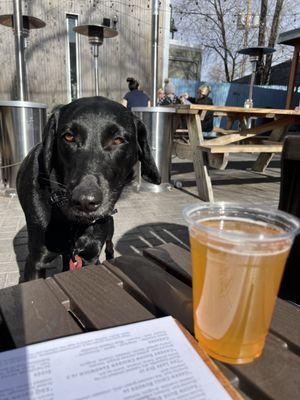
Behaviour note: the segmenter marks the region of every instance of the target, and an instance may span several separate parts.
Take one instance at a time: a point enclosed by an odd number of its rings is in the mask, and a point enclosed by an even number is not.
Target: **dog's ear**
[[[139,148],[139,160],[141,163],[141,175],[144,180],[151,183],[159,185],[161,182],[161,178],[151,153],[150,147],[148,141],[148,137],[147,130],[143,122],[134,116],[134,119],[136,127],[137,137]]]
[[[54,146],[55,136],[57,128],[60,111],[58,107],[52,112],[52,113],[49,118],[47,123],[44,129],[42,145],[43,145],[43,165],[45,173],[49,175],[51,171],[52,167],[53,154],[54,150]]]

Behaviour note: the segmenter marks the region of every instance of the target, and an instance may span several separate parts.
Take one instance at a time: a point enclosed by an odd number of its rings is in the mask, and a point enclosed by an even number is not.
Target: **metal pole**
[[[251,26],[251,16],[252,4],[252,0],[247,0],[247,11],[245,21],[244,43],[244,48],[248,47],[248,39],[249,33]],[[243,56],[241,72],[241,76],[244,76],[245,72],[246,60],[247,59],[246,55]]]
[[[95,91],[95,95],[98,96],[99,96],[99,83],[98,66],[99,46],[95,44],[92,45],[93,50],[94,64],[94,75]]]
[[[24,53],[24,43],[23,24],[22,9],[21,0],[13,0],[14,14],[14,23],[15,45],[16,66],[17,84],[17,99],[21,101],[27,100],[27,90],[26,73]]]
[[[152,0],[152,55],[151,59],[152,71],[152,91],[151,95],[152,99],[152,105],[156,107],[157,99],[157,81],[158,59],[158,48],[159,26],[159,0]]]
[[[255,78],[256,68],[257,64],[257,60],[253,60],[251,61],[252,67],[252,71],[250,84],[249,91],[249,96],[250,104],[254,105],[253,104],[253,90]]]

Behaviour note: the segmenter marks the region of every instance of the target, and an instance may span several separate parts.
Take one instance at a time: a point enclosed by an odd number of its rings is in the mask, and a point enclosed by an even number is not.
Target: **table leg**
[[[266,168],[267,168],[275,153],[260,153],[252,168],[253,171],[260,172],[264,172]],[[287,125],[283,125],[278,127],[273,130],[272,131],[269,137],[269,141],[279,142],[282,140],[288,128],[288,126]]]
[[[221,170],[224,170],[227,166],[229,159],[229,153],[225,153],[221,154],[215,154],[216,157],[217,155],[219,159],[217,159],[214,161],[212,160],[210,164],[213,166],[214,165],[216,165],[217,168]],[[228,130],[232,129],[233,125],[234,125],[235,119],[234,117],[229,117],[228,115],[226,123],[226,130]]]
[[[192,154],[194,169],[196,177],[196,181],[199,197],[202,200],[212,202],[214,201],[212,186],[210,176],[209,176],[207,164],[205,160],[203,152],[197,147],[202,144],[204,141],[202,133],[201,122],[199,114],[187,115],[187,122],[189,137],[190,144],[192,149]]]
[[[215,154],[208,153],[207,155],[208,159],[208,163],[210,167],[221,170],[225,169],[228,163],[229,159],[229,153],[213,153]],[[223,144],[222,142],[227,135],[225,135],[225,136],[209,140],[206,141],[207,144]],[[226,126],[226,130],[228,130],[232,129],[232,127],[235,121],[235,117],[227,117]]]

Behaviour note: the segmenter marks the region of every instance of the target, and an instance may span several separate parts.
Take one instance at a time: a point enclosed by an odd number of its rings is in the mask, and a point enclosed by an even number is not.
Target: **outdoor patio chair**
[[[294,215],[300,218],[300,135],[291,135],[286,137],[283,147],[281,166],[281,183],[280,192],[279,209]],[[279,296],[284,299],[300,304],[300,232],[299,232],[293,244],[290,255],[287,261],[279,293]]]

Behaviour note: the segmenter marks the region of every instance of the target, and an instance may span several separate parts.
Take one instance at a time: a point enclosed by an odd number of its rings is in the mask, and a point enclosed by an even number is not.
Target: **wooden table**
[[[157,247],[146,249],[143,256],[122,256],[100,266],[92,266],[84,269],[61,273],[52,278],[25,283],[0,290],[0,309],[2,316],[0,332],[0,345],[2,351],[7,349],[91,330],[106,328],[167,315],[172,315],[178,320],[192,333],[193,329],[190,253],[174,244],[164,244]],[[295,400],[299,398],[300,388],[300,309],[286,302],[278,300],[263,354],[258,360],[250,364],[235,366],[216,363],[227,378],[245,399],[254,399]]]
[[[300,113],[292,110],[268,109],[219,106],[196,105],[192,104],[190,105],[181,105],[176,107],[176,114],[186,120],[189,138],[189,143],[175,143],[175,153],[180,157],[187,158],[191,158],[193,161],[199,197],[201,200],[213,202],[214,200],[213,191],[208,169],[210,167],[221,169],[225,169],[228,159],[230,153],[260,153],[253,167],[254,171],[262,172],[266,169],[270,161],[275,153],[281,153],[282,149],[282,142],[284,135],[287,130],[289,125],[300,122]],[[226,129],[217,128],[213,129],[221,135],[215,139],[205,140],[202,133],[201,122],[208,111],[213,112],[215,116],[226,117],[227,121],[226,125]],[[249,128],[249,122],[251,118],[256,118],[258,117],[268,119],[271,121],[261,125]],[[268,140],[259,139],[258,135],[271,131]],[[235,121],[239,122],[239,130],[232,130]],[[248,144],[241,144],[246,138]]]

